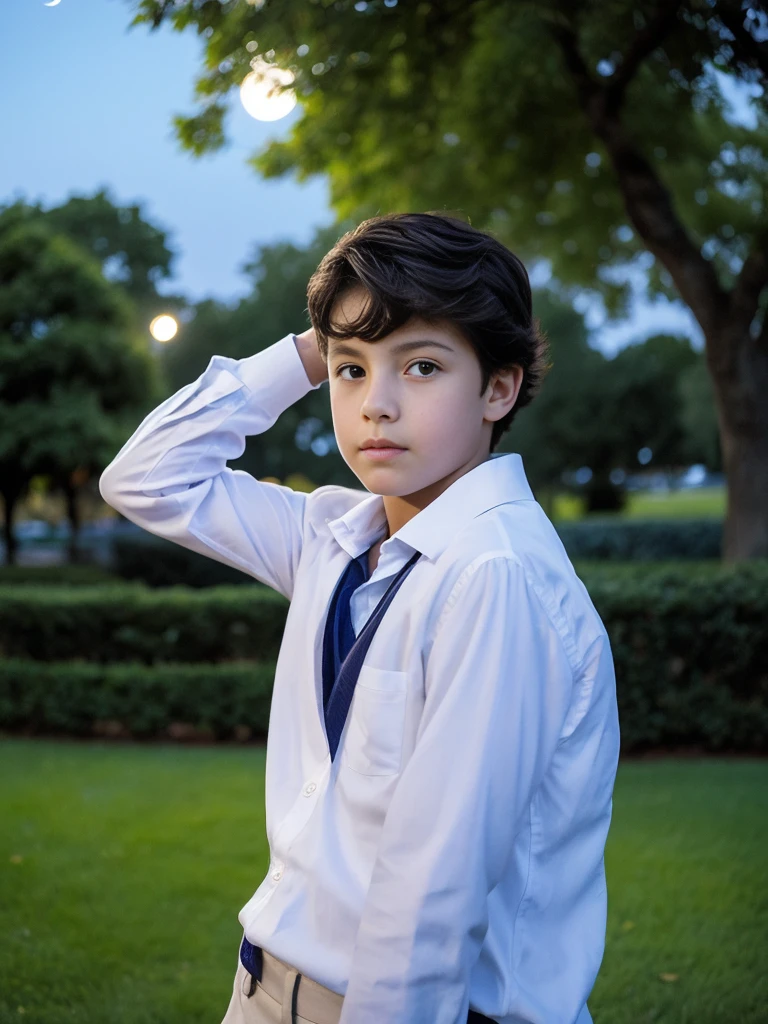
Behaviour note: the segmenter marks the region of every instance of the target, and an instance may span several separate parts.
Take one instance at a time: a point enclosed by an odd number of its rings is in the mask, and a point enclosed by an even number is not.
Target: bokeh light
[[[151,321],[149,329],[151,334],[154,339],[160,342],[166,342],[172,340],[178,332],[178,324],[175,318],[167,314],[163,314],[156,317]]]

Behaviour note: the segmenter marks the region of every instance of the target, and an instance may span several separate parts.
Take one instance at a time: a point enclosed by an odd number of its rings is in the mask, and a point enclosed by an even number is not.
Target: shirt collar
[[[521,456],[516,452],[495,455],[458,478],[435,499],[384,542],[382,548],[398,543],[406,545],[411,552],[417,550],[433,560],[439,556],[456,533],[471,520],[498,505],[521,500],[535,500],[526,477]],[[386,530],[387,522],[382,495],[371,494],[341,516],[329,522],[328,527],[342,548],[354,559],[368,550]]]

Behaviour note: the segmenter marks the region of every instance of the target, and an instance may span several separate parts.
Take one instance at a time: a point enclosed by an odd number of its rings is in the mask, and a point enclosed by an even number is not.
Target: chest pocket
[[[395,775],[400,771],[403,743],[407,694],[407,673],[364,666],[360,672],[350,707],[341,756],[343,764],[354,771],[368,776]]]

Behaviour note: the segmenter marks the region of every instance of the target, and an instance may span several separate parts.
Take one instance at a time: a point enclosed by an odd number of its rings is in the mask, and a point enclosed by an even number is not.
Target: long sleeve
[[[465,1024],[469,1005],[469,980],[488,928],[487,897],[508,867],[515,836],[526,821],[531,799],[551,760],[563,728],[573,690],[573,672],[562,638],[521,565],[512,556],[488,554],[462,572],[440,617],[432,646],[426,651],[425,702],[414,749],[402,773],[386,815],[356,943],[340,1024]]]
[[[229,469],[225,463],[243,454],[246,436],[265,432],[283,411],[314,388],[307,376],[292,333],[259,353],[239,360],[215,354],[199,379],[179,390],[148,414],[100,477],[99,490],[105,501],[134,523],[156,535],[242,570],[290,599],[301,549],[307,495],[282,485],[260,481],[244,471]]]

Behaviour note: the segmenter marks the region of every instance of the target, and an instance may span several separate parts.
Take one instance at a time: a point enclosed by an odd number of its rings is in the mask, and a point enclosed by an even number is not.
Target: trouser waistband
[[[303,1017],[318,1024],[337,1024],[343,1002],[342,995],[299,973],[293,991],[292,1015]],[[283,999],[285,975],[292,967],[261,948],[252,944],[243,936],[240,951],[240,961],[253,979],[250,995],[255,989],[256,983],[260,983],[266,993],[279,1002]],[[496,1024],[492,1019],[470,1008],[466,1024]]]

